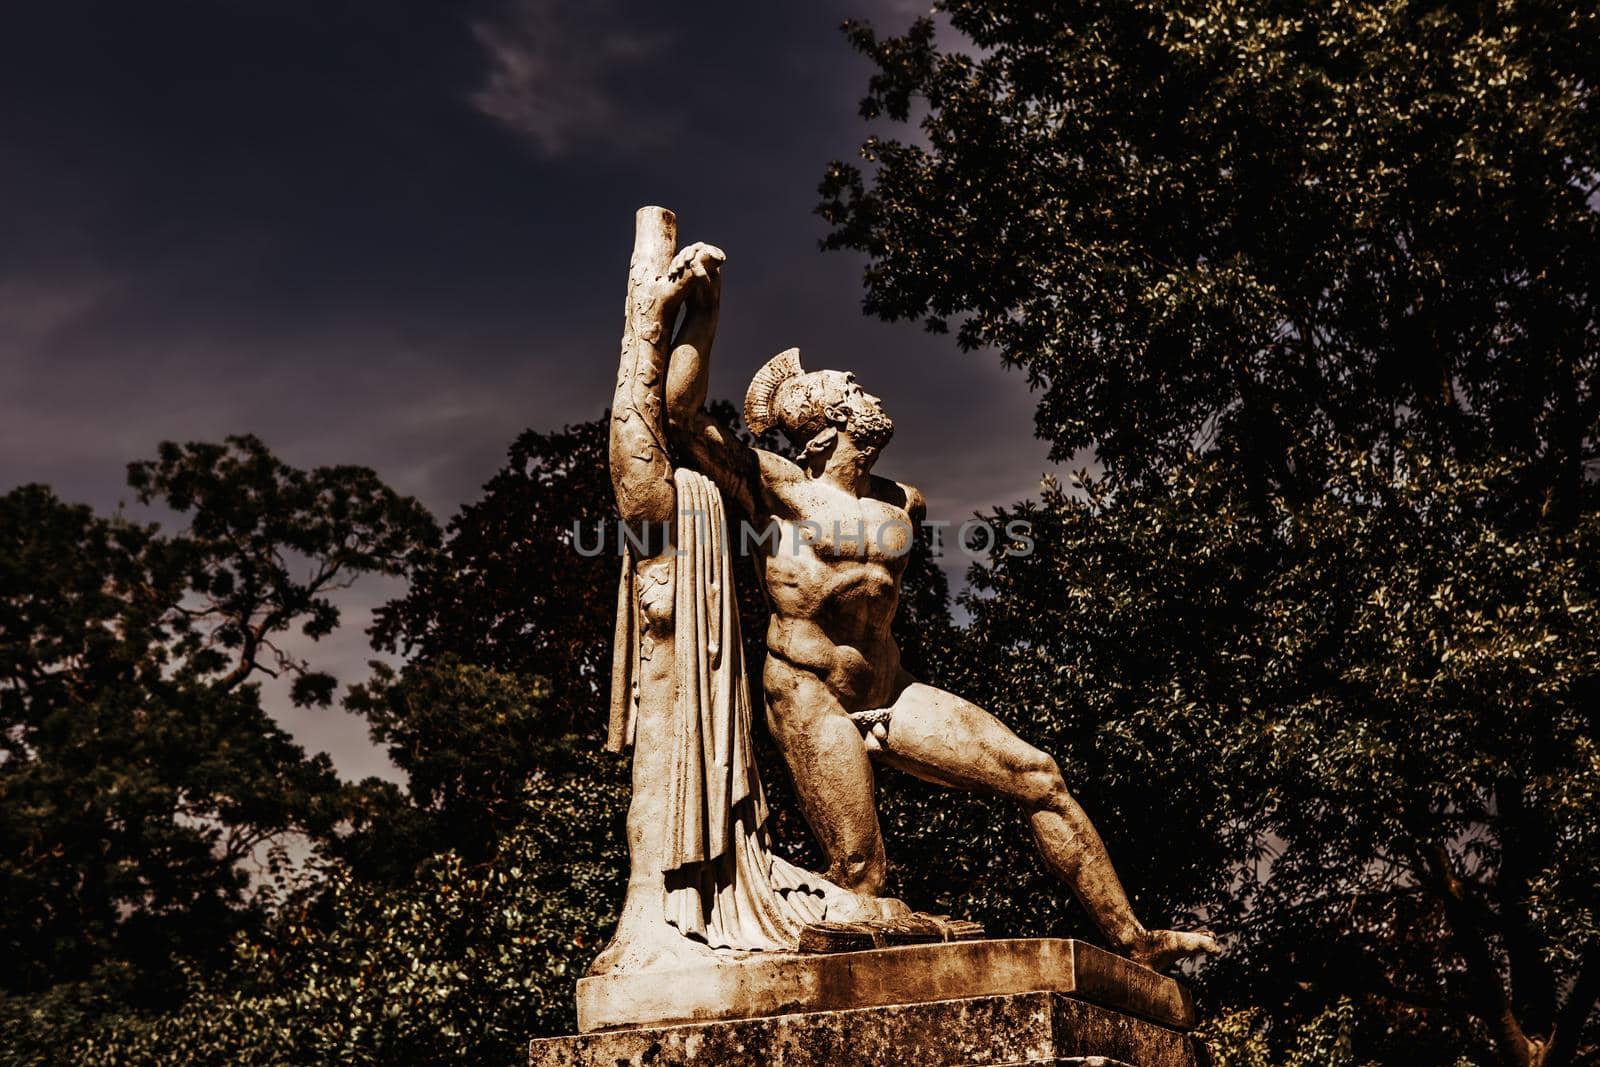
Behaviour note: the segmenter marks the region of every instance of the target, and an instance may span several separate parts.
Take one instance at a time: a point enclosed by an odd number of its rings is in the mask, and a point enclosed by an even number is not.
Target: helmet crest
[[[791,348],[776,355],[757,371],[747,392],[744,407],[745,423],[752,434],[760,435],[779,423],[780,417],[777,408],[777,396],[780,389],[786,382],[805,373],[801,365],[799,348]]]

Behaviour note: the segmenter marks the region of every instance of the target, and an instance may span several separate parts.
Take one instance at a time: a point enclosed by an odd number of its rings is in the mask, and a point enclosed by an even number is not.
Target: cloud
[[[884,13],[895,17],[912,18],[928,15],[935,15],[936,13],[930,0],[881,0],[875,6],[880,7]]]
[[[665,52],[671,36],[664,32],[622,28],[628,21],[614,12],[610,3],[573,4],[552,0],[510,0],[498,16],[474,20],[470,26],[487,62],[483,82],[469,98],[474,108],[499,121],[549,158],[566,155],[585,142],[603,141],[609,144],[656,144],[671,133],[676,121],[655,108],[648,114],[622,104],[619,82]]]
[[[119,287],[120,283],[110,277],[95,274],[67,277],[20,276],[10,277],[0,276],[0,357],[11,360],[21,351],[43,343],[59,331],[70,327],[88,314]]]

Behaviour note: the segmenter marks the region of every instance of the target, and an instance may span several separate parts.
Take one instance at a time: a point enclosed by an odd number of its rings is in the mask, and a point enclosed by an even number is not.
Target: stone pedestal
[[[762,954],[684,971],[594,977],[579,983],[580,1035],[532,1041],[530,1067],[710,1067],[981,1067],[991,1065],[1127,1064],[1136,1067],[1196,1067],[1195,1050],[1185,1033],[1196,1021],[1188,993],[1176,982],[1088,944],[1058,939],[1027,939],[912,946],[829,955]]]
[[[1199,1067],[1192,1041],[1180,1032],[1060,994],[1043,992],[662,1027],[645,1027],[533,1041],[529,1067],[1025,1067]]]

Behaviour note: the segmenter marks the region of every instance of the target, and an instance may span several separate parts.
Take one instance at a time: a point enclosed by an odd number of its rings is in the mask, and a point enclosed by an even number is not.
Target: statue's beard
[[[881,408],[860,407],[852,410],[845,428],[855,445],[864,451],[879,452],[890,442],[894,429],[894,422]]]

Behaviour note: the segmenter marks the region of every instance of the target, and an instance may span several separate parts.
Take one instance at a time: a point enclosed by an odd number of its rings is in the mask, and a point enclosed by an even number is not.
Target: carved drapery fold
[[[666,918],[683,933],[718,949],[749,951],[794,949],[804,924],[825,920],[829,901],[849,896],[831,883],[772,854],[765,829],[767,806],[754,754],[751,704],[744,663],[727,528],[720,492],[710,479],[681,467],[673,472],[679,509],[673,537],[673,726],[664,862]],[[637,568],[626,550],[619,596],[608,749],[619,751],[632,743],[637,719],[639,660],[645,633]]]

